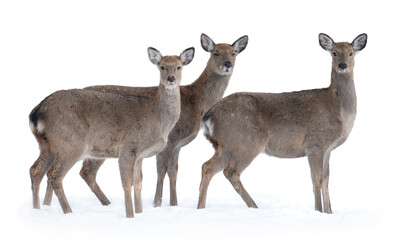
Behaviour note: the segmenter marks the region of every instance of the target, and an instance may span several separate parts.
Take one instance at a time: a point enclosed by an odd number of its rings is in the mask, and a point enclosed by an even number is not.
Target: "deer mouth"
[[[340,73],[346,73],[347,69],[346,68],[344,69],[339,68],[338,71]]]
[[[228,75],[232,74],[232,68],[228,68],[224,66],[223,65],[222,72],[224,75]]]
[[[165,85],[165,89],[169,90],[173,90],[177,88],[178,86],[175,82],[171,83],[169,81],[167,85]]]
[[[175,81],[173,82],[168,81],[167,84],[168,87],[171,88],[175,88],[176,86],[176,82]]]

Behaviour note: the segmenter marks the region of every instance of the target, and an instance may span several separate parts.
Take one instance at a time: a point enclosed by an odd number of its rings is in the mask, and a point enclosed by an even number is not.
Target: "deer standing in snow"
[[[215,44],[211,38],[204,34],[201,34],[201,45],[203,49],[211,54],[206,67],[197,80],[190,85],[180,86],[181,102],[181,111],[180,118],[169,135],[167,145],[161,152],[156,155],[157,163],[157,174],[158,172],[156,192],[154,200],[154,206],[160,206],[162,202],[163,182],[167,172],[170,182],[170,205],[173,206],[177,205],[176,183],[178,168],[178,159],[181,148],[195,139],[201,127],[201,120],[206,111],[222,98],[227,87],[235,66],[236,56],[246,48],[248,41],[248,37],[244,36],[235,41],[232,45],[228,44]],[[84,161],[80,174],[103,205],[108,205],[110,202],[98,185],[96,181],[96,175],[98,170],[105,161],[102,159],[88,159]],[[145,88],[105,85],[107,86],[91,86],[84,89],[121,94],[133,94],[149,96],[153,96],[157,94],[158,87]],[[50,183],[43,204],[49,205],[52,197],[52,188]]]
[[[347,138],[352,128],[356,114],[356,96],[353,77],[354,61],[354,56],[366,46],[367,34],[360,34],[352,43],[343,42],[335,43],[327,34],[319,34],[319,41],[322,48],[330,53],[332,57],[331,85],[327,88],[285,93],[238,93],[230,95],[211,108],[203,118],[206,136],[215,148],[215,154],[211,159],[203,164],[198,208],[205,207],[208,186],[213,176],[221,170],[237,192],[249,207],[257,208],[257,206],[242,184],[240,178],[241,173],[254,159],[261,152],[280,158],[294,158],[307,156],[310,166],[315,202],[315,210],[327,213],[332,213],[328,189],[329,177],[329,160],[331,151],[341,145]],[[323,209],[321,197],[323,197]]]
[[[34,208],[40,208],[38,192],[40,183],[46,172],[50,185],[57,196],[64,213],[72,212],[64,192],[62,182],[65,175],[77,161],[89,158],[97,159],[118,158],[121,178],[125,196],[126,216],[133,217],[132,186],[134,187],[135,203],[135,213],[142,212],[141,192],[142,184],[142,158],[150,157],[161,151],[166,145],[170,131],[178,120],[181,112],[179,87],[183,66],[189,64],[194,56],[194,48],[189,48],[182,52],[180,56],[162,56],[160,52],[153,48],[147,48],[150,61],[160,69],[160,83],[155,95],[147,95],[131,94],[123,95],[78,89],[57,91],[46,98],[33,109],[29,117],[31,129],[40,146],[40,155],[33,165],[30,170]]]

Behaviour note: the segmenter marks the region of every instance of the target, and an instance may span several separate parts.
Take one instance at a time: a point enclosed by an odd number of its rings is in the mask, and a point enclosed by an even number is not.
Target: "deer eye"
[[[334,55],[332,56],[337,56],[337,53],[335,52],[331,53]]]
[[[179,66],[176,68],[179,70],[182,68]]]
[[[215,57],[218,57],[219,55],[216,51],[214,54]]]
[[[159,68],[162,70],[166,69],[162,66]]]
[[[232,56],[236,56],[236,53],[234,52],[233,51]]]
[[[353,56],[353,52],[352,51],[349,55],[349,56]]]

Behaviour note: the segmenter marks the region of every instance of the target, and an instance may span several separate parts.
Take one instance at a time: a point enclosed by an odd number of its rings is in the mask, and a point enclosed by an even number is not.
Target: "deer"
[[[367,39],[367,34],[362,34],[356,37],[351,43],[345,42],[334,42],[330,36],[320,33],[319,38],[320,46],[331,54],[332,59],[331,78],[330,86],[326,88],[283,93],[257,93],[245,92],[232,94],[217,103],[203,116],[204,134],[215,149],[214,155],[202,165],[202,175],[199,190],[198,209],[205,208],[208,186],[213,176],[221,170],[248,207],[257,208],[256,204],[244,187],[240,178],[241,174],[261,152],[280,158],[292,158],[307,157],[310,167],[316,211],[332,214],[332,211],[328,188],[329,178],[329,162],[331,151],[343,144],[348,137],[352,129],[356,115],[356,95],[353,76],[355,55],[366,47]]]
[[[33,199],[33,206],[36,210],[40,208],[38,192],[40,183],[43,177],[47,173],[48,182],[57,196],[64,214],[73,212],[64,193],[62,182],[64,177],[71,167],[78,161],[90,158],[97,159],[118,158],[121,180],[125,198],[126,217],[133,218],[132,187],[134,188],[135,213],[142,213],[141,191],[142,185],[142,159],[156,155],[164,148],[168,140],[168,135],[178,120],[181,112],[180,97],[180,83],[183,66],[187,65],[193,60],[195,49],[191,48],[186,49],[178,56],[162,56],[160,52],[154,48],[148,47],[148,54],[150,61],[157,66],[160,72],[160,82],[155,95],[126,94],[122,95],[81,89],[61,90],[49,95],[33,109],[29,116],[30,127],[39,144],[40,150],[40,155],[30,169]]]
[[[248,42],[248,36],[245,35],[237,39],[232,45],[223,43],[217,44],[209,37],[203,33],[200,38],[202,48],[211,54],[206,66],[199,78],[189,85],[180,86],[181,110],[180,118],[170,133],[166,147],[156,155],[157,167],[157,183],[154,204],[155,207],[161,206],[162,201],[163,181],[167,172],[170,182],[170,206],[177,206],[176,184],[178,169],[178,159],[181,148],[185,146],[195,139],[201,128],[201,120],[206,111],[222,98],[231,78],[235,65],[236,56],[242,52],[246,47]],[[82,177],[99,200],[102,205],[109,205],[110,201],[100,188],[96,181],[97,172],[104,162],[104,159],[88,159],[83,162],[83,166],[80,172],[80,176]],[[148,96],[155,95],[157,91],[157,87],[143,88],[109,85],[104,85],[100,86],[92,86],[84,89],[90,90],[120,94],[140,94]],[[50,205],[52,197],[52,187],[49,183],[44,201],[44,205]]]

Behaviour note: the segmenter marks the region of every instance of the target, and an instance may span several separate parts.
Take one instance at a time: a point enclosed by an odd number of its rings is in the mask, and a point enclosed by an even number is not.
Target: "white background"
[[[34,239],[69,239],[91,237],[109,239],[121,237],[144,239],[185,239],[232,238],[239,239],[344,238],[351,239],[377,237],[392,239],[407,239],[408,210],[407,204],[407,96],[406,92],[407,46],[408,39],[406,5],[397,1],[167,1],[16,1],[1,1],[0,9],[1,151],[1,229],[0,234],[14,238],[27,237]],[[169,207],[168,179],[166,179],[162,208],[152,208],[156,179],[155,158],[145,159],[144,164],[143,200],[144,212],[133,219],[125,219],[123,194],[116,159],[108,160],[100,170],[98,182],[112,203],[109,207],[103,207],[79,176],[80,162],[69,172],[64,181],[65,191],[74,213],[64,216],[54,195],[52,206],[33,211],[29,173],[29,169],[39,155],[38,145],[28,126],[28,115],[33,107],[54,91],[103,84],[138,86],[158,85],[159,72],[148,60],[146,48],[150,46],[157,48],[165,55],[177,55],[190,46],[196,47],[195,60],[184,69],[182,84],[192,83],[204,68],[210,55],[200,47],[200,34],[205,33],[217,43],[232,43],[244,34],[249,36],[248,48],[237,57],[236,67],[225,96],[238,91],[278,92],[327,87],[330,81],[331,57],[318,44],[319,32],[327,33],[336,41],[351,41],[361,33],[368,33],[368,46],[356,56],[355,81],[358,99],[358,115],[352,132],[346,143],[332,153],[330,187],[333,215],[315,213],[309,169],[306,158],[282,159],[260,155],[242,175],[242,181],[260,209],[249,209],[221,173],[215,176],[210,185],[206,210],[196,210],[202,164],[214,154],[211,146],[200,133],[195,141],[183,149],[180,155],[178,185],[179,207]],[[43,200],[45,186],[43,180],[40,196]]]

